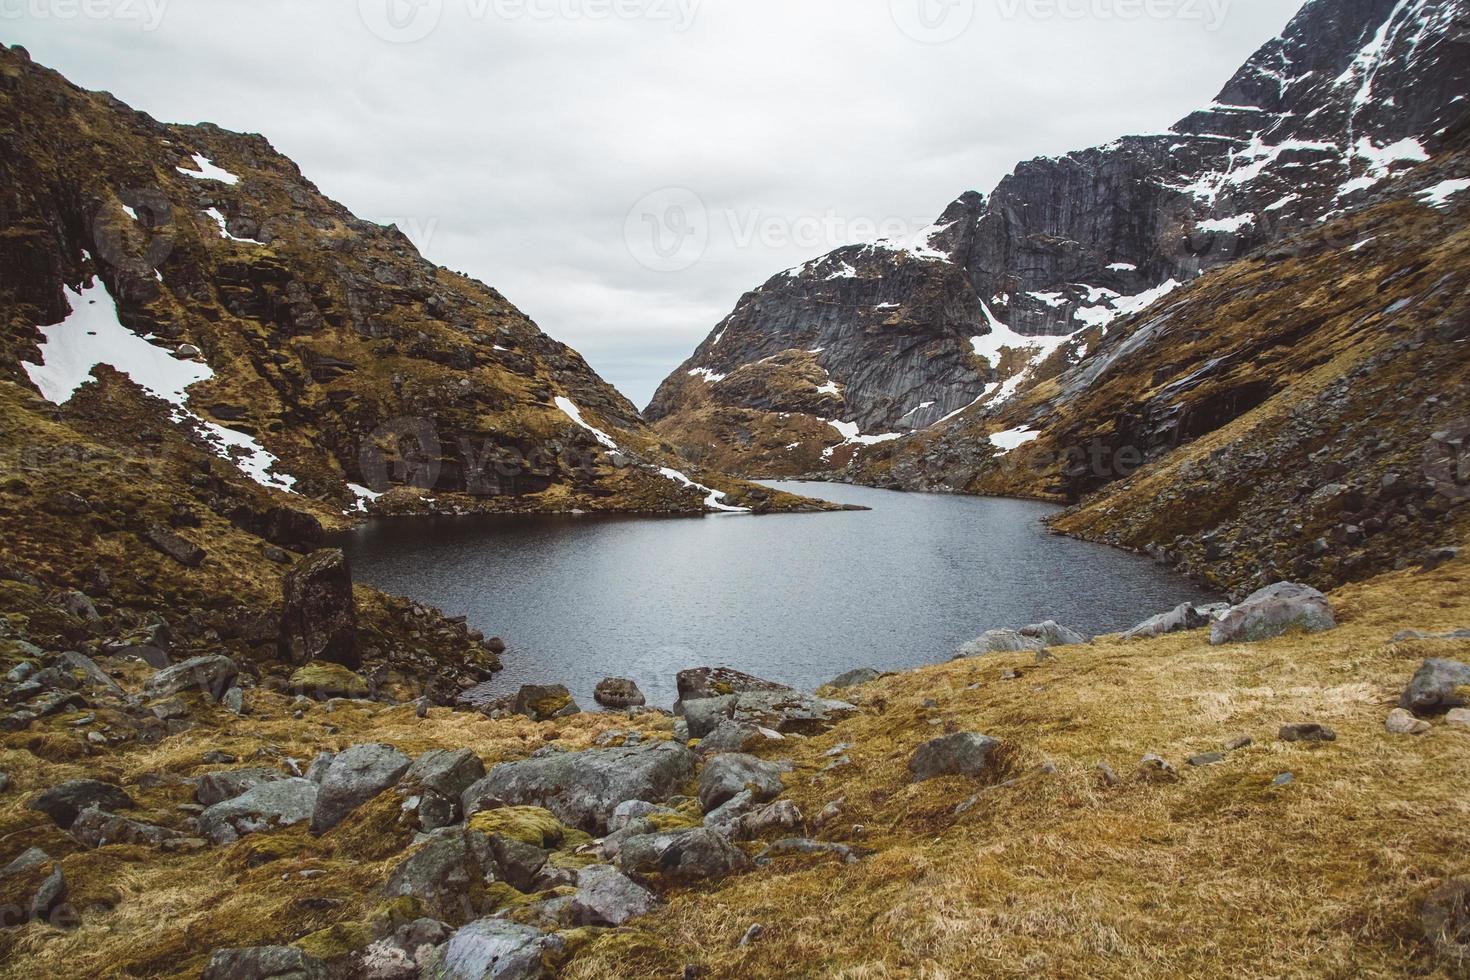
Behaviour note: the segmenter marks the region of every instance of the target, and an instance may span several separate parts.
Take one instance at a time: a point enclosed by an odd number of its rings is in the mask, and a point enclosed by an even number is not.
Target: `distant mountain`
[[[1215,101],[1162,133],[1127,136],[1104,146],[1022,164],[989,194],[965,193],[912,242],[845,247],[774,278],[749,294],[660,388],[644,414],[681,452],[707,465],[747,474],[778,475],[840,470],[860,448],[934,425],[967,410],[983,413],[1066,368],[1100,345],[1114,319],[1141,310],[1205,272],[1360,206],[1393,180],[1440,152],[1449,129],[1470,110],[1470,7],[1465,0],[1312,0],[1226,84]]]
[[[780,493],[705,474],[684,474],[631,404],[595,374],[578,353],[550,338],[494,289],[424,260],[400,230],[363,221],[324,195],[261,136],[232,133],[212,125],[165,125],[103,93],[84,92],[18,48],[0,48],[0,305],[8,326],[0,343],[0,376],[62,404],[92,378],[94,364],[110,364],[174,407],[174,424],[298,506],[338,512],[366,506],[385,512],[618,510],[691,512],[800,506]]]

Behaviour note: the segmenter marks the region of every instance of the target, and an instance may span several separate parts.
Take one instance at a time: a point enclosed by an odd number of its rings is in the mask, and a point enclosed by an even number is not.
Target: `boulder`
[[[239,674],[238,665],[228,657],[215,655],[193,658],[158,671],[145,683],[144,692],[147,697],[154,699],[166,698],[191,690],[203,691],[216,698],[222,697],[230,687],[234,685]]]
[[[658,858],[657,868],[660,873],[676,882],[687,882],[725,876],[745,869],[750,866],[750,859],[744,852],[723,836],[708,829],[701,828],[678,834],[663,847]]]
[[[420,828],[427,831],[451,825],[462,819],[461,797],[466,789],[485,776],[485,768],[479,757],[469,749],[453,750],[435,749],[420,755],[407,770],[397,786],[397,792],[414,804]]]
[[[694,774],[697,756],[686,747],[673,742],[653,741],[636,745],[569,753],[551,753],[497,766],[465,791],[461,800],[467,816],[496,805],[526,804],[543,807],[565,823],[595,835],[606,834],[611,816],[619,804],[631,800],[658,802],[673,796]]]
[[[778,796],[783,790],[782,767],[748,755],[728,753],[716,756],[709,761],[701,775],[699,785],[699,799],[705,812],[711,812],[744,790],[749,790],[756,801],[765,802]]]
[[[1208,612],[1197,607],[1192,603],[1183,603],[1172,610],[1155,616],[1148,619],[1122,634],[1122,639],[1126,641],[1149,639],[1177,632],[1196,630],[1211,625],[1213,618]]]
[[[909,760],[908,767],[914,782],[922,782],[937,777],[955,775],[976,777],[986,775],[993,767],[995,750],[1001,745],[997,740],[979,733],[967,732],[946,736],[929,741],[919,747]]]
[[[95,807],[89,807],[81,812],[70,828],[70,835],[84,846],[93,849],[112,844],[125,844],[152,847],[160,847],[169,841],[179,839],[182,835],[174,831],[148,823],[132,820],[109,813]]]
[[[280,626],[279,649],[281,658],[296,667],[320,660],[338,664],[353,671],[362,666],[357,635],[357,614],[349,565],[339,549],[325,549],[313,553],[294,566],[283,578],[283,606]]]
[[[1386,729],[1390,734],[1407,735],[1422,735],[1427,733],[1433,728],[1428,722],[1418,719],[1408,710],[1401,708],[1395,708],[1389,715],[1386,721]]]
[[[1466,706],[1466,695],[1458,690],[1470,684],[1470,665],[1447,659],[1427,659],[1414,676],[1400,698],[1400,706],[1421,717],[1430,717],[1440,715],[1452,709]]]
[[[678,702],[683,702],[713,698],[749,692],[792,691],[788,686],[763,679],[728,668],[718,667],[703,667],[680,671],[677,676]]]
[[[1470,709],[1461,709],[1450,710],[1445,717],[1446,722],[1450,727],[1470,729]]]
[[[545,867],[551,852],[547,849],[517,838],[494,833],[488,838],[499,878],[518,890],[525,892],[534,890],[533,883]]]
[[[208,556],[204,550],[158,522],[147,526],[142,534],[143,538],[164,554],[185,567],[194,568],[200,566]]]
[[[696,751],[703,755],[714,753],[742,752],[751,747],[767,741],[767,737],[756,727],[740,723],[721,717],[713,730],[700,739]]]
[[[606,678],[597,684],[594,693],[594,699],[602,706],[617,710],[647,705],[646,698],[633,680],[619,678]]]
[[[717,729],[719,725],[730,720],[737,698],[734,694],[720,697],[697,699],[680,703],[688,736],[692,739],[703,739]]]
[[[1292,631],[1320,632],[1335,629],[1337,624],[1332,608],[1323,593],[1309,587],[1290,583],[1280,583],[1256,592],[1234,607],[1212,626],[1210,642],[1214,645],[1261,641],[1281,636]]]
[[[1335,742],[1337,738],[1335,731],[1329,727],[1316,723],[1295,723],[1282,726],[1279,732],[1279,739],[1284,742],[1293,743],[1303,742],[1318,743]]]
[[[756,810],[743,814],[735,822],[732,835],[738,840],[754,840],[775,832],[785,833],[802,828],[804,821],[803,814],[795,802],[788,800],[778,800]]]
[[[553,976],[548,961],[565,951],[565,940],[534,928],[499,919],[480,919],[457,930],[439,952],[424,975],[431,980],[539,980]]]
[[[69,894],[69,888],[59,862],[40,849],[32,847],[24,852],[0,870],[0,912],[5,913],[0,928],[8,928],[27,922],[41,920],[60,927],[77,925],[74,912],[65,904]]]
[[[28,809],[44,813],[63,829],[70,828],[83,810],[94,807],[109,811],[132,808],[136,805],[131,797],[119,787],[113,784],[90,779],[81,779],[65,782],[42,792],[27,805]]]
[[[964,658],[1007,652],[1038,652],[1054,647],[1088,643],[1088,638],[1075,630],[1062,626],[1054,621],[1047,621],[1042,623],[1028,625],[1017,629],[1000,629],[988,631],[977,639],[961,647],[957,656]]]
[[[334,698],[365,699],[369,697],[370,691],[368,683],[362,676],[339,664],[328,662],[319,662],[309,664],[296,670],[289,679],[289,691],[320,701],[326,701]]]
[[[219,950],[213,953],[200,980],[327,980],[329,974],[325,965],[292,945]]]
[[[581,710],[574,701],[568,689],[563,685],[523,685],[516,695],[512,707],[513,713],[527,717],[534,721],[546,721],[578,714]]]
[[[322,834],[336,826],[354,810],[383,792],[395,786],[411,765],[410,758],[391,746],[377,743],[354,745],[337,755],[324,775],[311,820],[311,831],[315,834]]]
[[[577,890],[570,904],[571,919],[577,926],[620,927],[630,920],[650,913],[658,907],[658,901],[653,894],[612,866],[599,865],[582,869],[577,874],[576,884]]]
[[[850,703],[795,691],[757,692],[737,694],[731,706],[729,717],[736,722],[774,731],[781,734],[817,735],[856,713],[858,709]]]
[[[878,671],[871,668],[859,668],[844,673],[831,680],[826,686],[832,688],[845,689],[865,685],[878,679],[883,675]]]
[[[384,887],[384,893],[388,898],[407,897],[417,899],[428,914],[452,924],[463,924],[471,919],[484,902],[485,869],[463,831],[453,831],[434,837],[411,853],[396,866]]]
[[[619,804],[614,810],[608,824],[608,833],[616,833],[622,830],[633,821],[658,813],[673,813],[674,811],[667,807],[638,800],[630,800]]]
[[[318,797],[318,784],[305,779],[283,779],[259,784],[239,796],[207,808],[199,817],[200,831],[216,845],[231,843],[245,835],[273,830],[297,824],[312,817]]]
[[[278,770],[266,768],[250,768],[207,773],[197,779],[195,795],[196,801],[207,808],[237,797],[257,786],[267,782],[282,780],[288,778]]]

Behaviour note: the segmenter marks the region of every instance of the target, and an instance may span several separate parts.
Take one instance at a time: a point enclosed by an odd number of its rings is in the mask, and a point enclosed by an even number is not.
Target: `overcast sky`
[[[842,245],[922,229],[965,189],[987,191],[1020,160],[1082,148],[1128,133],[1158,131],[1211,99],[1240,64],[1289,20],[1299,0],[0,0],[0,35],[85,87],[105,90],[166,122],[200,122],[264,134],[328,194],[369,220],[397,223],[431,260],[493,284],[555,337],[572,345],[639,406],[746,291],[780,271]]]

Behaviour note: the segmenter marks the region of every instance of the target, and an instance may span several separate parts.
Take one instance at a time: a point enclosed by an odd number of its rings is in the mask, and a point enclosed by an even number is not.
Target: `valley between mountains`
[[[0,47],[0,976],[335,980],[1062,976],[1458,977],[1470,974],[1470,225],[1470,5],[1463,0],[1312,0],[1200,110],[1163,132],[1021,165],[989,194],[964,193],[915,241],[851,245],[776,276],[745,296],[641,411],[492,288],[425,260],[398,230],[355,218],[260,136],[163,123]],[[508,641],[458,615],[359,583],[330,533],[362,523],[486,515],[678,515],[713,521],[833,520],[837,506],[752,481],[797,477],[914,492],[1023,497],[1063,504],[1050,529],[1148,556],[1224,597],[1141,612],[1132,630],[1093,637],[1057,621],[980,623],[950,661],[896,673],[845,661],[813,692],[716,663],[679,672],[674,710],[648,705],[627,650],[608,649],[595,711],[555,683],[496,689]]]

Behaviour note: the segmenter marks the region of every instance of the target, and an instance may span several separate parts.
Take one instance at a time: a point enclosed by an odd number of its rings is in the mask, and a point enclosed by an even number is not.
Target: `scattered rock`
[[[285,775],[277,770],[266,768],[249,768],[251,769],[228,770],[207,773],[197,779],[195,799],[206,808],[237,797],[263,783],[285,779]]]
[[[600,865],[585,868],[578,872],[576,880],[577,892],[572,898],[569,909],[577,926],[618,927],[633,919],[650,913],[657,908],[658,901],[654,895],[611,866]]]
[[[313,553],[294,566],[283,579],[283,606],[280,624],[279,646],[282,659],[296,667],[319,660],[335,663],[354,671],[362,666],[357,635],[357,611],[353,595],[350,569],[343,553],[337,549],[325,549]]]
[[[1335,731],[1328,727],[1317,723],[1296,723],[1282,726],[1279,732],[1279,740],[1290,743],[1320,743],[1335,742],[1337,738]]]
[[[71,836],[84,846],[93,849],[112,844],[123,844],[153,847],[162,847],[165,843],[182,837],[179,833],[156,825],[117,816],[94,807],[89,807],[81,812],[70,828]]]
[[[204,550],[158,522],[148,526],[143,533],[143,538],[164,554],[185,567],[196,568],[205,561],[207,554]]]
[[[1115,770],[1106,762],[1100,762],[1097,766],[1097,770],[1104,786],[1111,787],[1117,786],[1121,781]]]
[[[1197,607],[1192,603],[1184,603],[1169,612],[1154,616],[1124,633],[1121,638],[1126,641],[1149,639],[1173,633],[1200,629],[1211,624],[1213,620],[1210,609]]]
[[[1421,717],[1430,717],[1442,714],[1453,708],[1466,707],[1465,695],[1457,690],[1470,684],[1470,665],[1457,661],[1442,659],[1427,659],[1410,682],[1400,699],[1400,706]]]
[[[761,865],[769,863],[774,856],[793,854],[800,855],[827,855],[836,856],[845,863],[854,863],[859,859],[851,848],[843,844],[799,838],[793,838],[775,842],[763,850],[756,858],[756,864]]]
[[[657,802],[671,798],[694,773],[698,757],[686,747],[672,742],[654,741],[637,745],[570,753],[553,753],[497,766],[465,791],[462,800],[464,813],[468,816],[495,805],[529,804],[544,807],[566,824],[599,836],[607,832],[609,819],[619,804],[629,800]]]
[[[473,910],[483,904],[485,875],[484,867],[464,832],[458,831],[435,837],[413,851],[396,866],[384,887],[384,893],[388,898],[405,897],[417,899],[428,914],[452,923],[463,923],[472,917]]]
[[[908,769],[915,783],[938,777],[952,775],[979,777],[990,771],[993,764],[993,754],[1000,744],[997,740],[979,733],[965,732],[934,739],[920,746],[909,760]]]
[[[1432,729],[1431,724],[1417,718],[1408,710],[1398,707],[1389,713],[1386,723],[1386,729],[1390,734],[1405,735],[1424,735]]]
[[[191,659],[159,671],[145,683],[145,694],[151,698],[166,698],[191,690],[201,690],[217,698],[221,697],[235,682],[240,672],[234,661],[224,656],[205,656]]]
[[[581,713],[567,688],[563,685],[525,685],[520,688],[514,700],[512,709],[513,713],[527,717],[534,721],[548,721]]]
[[[1233,738],[1226,742],[1224,747],[1227,752],[1233,752],[1242,750],[1251,746],[1254,744],[1254,740],[1251,736],[1242,735]]]
[[[1177,778],[1177,773],[1173,765],[1164,758],[1154,753],[1148,753],[1141,759],[1139,767],[1139,774],[1149,780],[1167,781]]]
[[[237,716],[245,714],[244,698],[242,689],[238,687],[231,687],[220,700],[221,706]]]
[[[316,806],[318,791],[317,784],[306,779],[293,778],[259,784],[239,796],[207,808],[199,817],[200,831],[216,845],[231,843],[248,834],[263,832],[294,825],[310,819]]]
[[[817,697],[803,692],[791,691],[754,691],[735,695],[730,705],[729,717],[734,721],[783,734],[817,735],[857,712],[856,706],[843,701]]]
[[[220,950],[213,953],[200,980],[327,980],[329,974],[326,965],[291,945]]]
[[[1295,776],[1291,773],[1285,773],[1276,777],[1273,781],[1272,786],[1277,788],[1292,785],[1295,781]]]
[[[471,923],[456,931],[436,956],[425,975],[438,980],[539,980],[552,976],[548,961],[565,949],[565,941],[558,936],[530,927],[499,919],[482,919]]]
[[[700,739],[697,750],[702,756],[714,753],[742,752],[767,740],[755,726],[738,723],[722,717],[718,722],[714,730]]]
[[[630,800],[619,804],[614,810],[608,822],[608,830],[610,834],[620,832],[633,821],[657,813],[674,813],[670,808],[638,800]]]
[[[1195,767],[1205,767],[1220,764],[1225,761],[1225,755],[1221,752],[1210,752],[1193,756],[1188,759],[1188,764]]]
[[[78,925],[74,911],[66,904],[69,888],[60,864],[41,849],[32,847],[25,851],[0,870],[0,910],[7,914],[1,926],[7,928],[31,921],[43,921],[62,928]]]
[[[370,690],[367,681],[360,675],[339,664],[328,662],[319,662],[309,664],[296,670],[289,679],[289,691],[319,701],[326,701],[334,698],[365,699],[369,696]]]
[[[699,798],[705,813],[711,812],[744,790],[749,790],[756,802],[765,802],[779,795],[783,791],[782,766],[763,761],[753,756],[734,753],[717,755],[709,761],[700,777]]]
[[[751,840],[760,838],[774,832],[789,832],[801,828],[803,824],[803,815],[795,802],[788,800],[779,800],[757,810],[743,814],[734,822],[733,835],[737,840]]]
[[[1464,728],[1470,728],[1470,709],[1461,709],[1452,709],[1446,716],[1446,721],[1450,726]],[[4,789],[1,785],[0,789]]]
[[[792,688],[724,667],[704,667],[680,671],[676,677],[679,703],[715,698],[750,692],[790,692]]]
[[[1397,643],[1412,641],[1440,641],[1449,642],[1470,640],[1470,629],[1461,629],[1439,633],[1429,633],[1417,630],[1408,630],[1399,632],[1392,638],[1392,642]]]
[[[110,811],[133,808],[136,804],[132,798],[118,786],[92,779],[80,779],[62,783],[41,793],[27,805],[27,809],[44,813],[63,829],[70,828],[84,809],[95,807]]]
[[[1087,643],[1088,637],[1052,621],[1025,626],[1019,629],[1000,629],[988,631],[959,649],[957,656],[963,658],[982,656],[989,654],[1013,652],[1039,652],[1054,647]]]
[[[614,709],[623,709],[646,705],[646,698],[633,680],[620,678],[606,678],[597,684],[594,693],[594,698],[598,704]]]
[[[1253,594],[1214,624],[1211,630],[1211,645],[1261,641],[1281,636],[1293,630],[1320,632],[1337,628],[1335,616],[1327,598],[1316,589],[1292,583],[1278,583]]]
[[[724,876],[747,868],[751,861],[744,852],[721,835],[707,829],[701,828],[681,833],[666,844],[658,858],[658,871],[674,881],[692,881]]]
[[[754,923],[745,932],[737,945],[742,948],[749,946],[764,934],[765,928],[761,923]]]
[[[411,765],[411,759],[391,746],[377,743],[354,745],[336,756],[323,778],[311,820],[311,832],[319,835],[333,828],[354,810],[396,784]]]
[[[427,831],[451,825],[462,819],[461,797],[465,790],[485,776],[485,768],[478,756],[469,749],[454,750],[432,750],[419,756],[405,773],[397,788],[399,794],[417,801],[416,811],[420,828]]]
[[[826,686],[832,688],[845,689],[864,685],[880,679],[883,675],[878,671],[871,668],[859,668],[842,674],[830,681]]]

